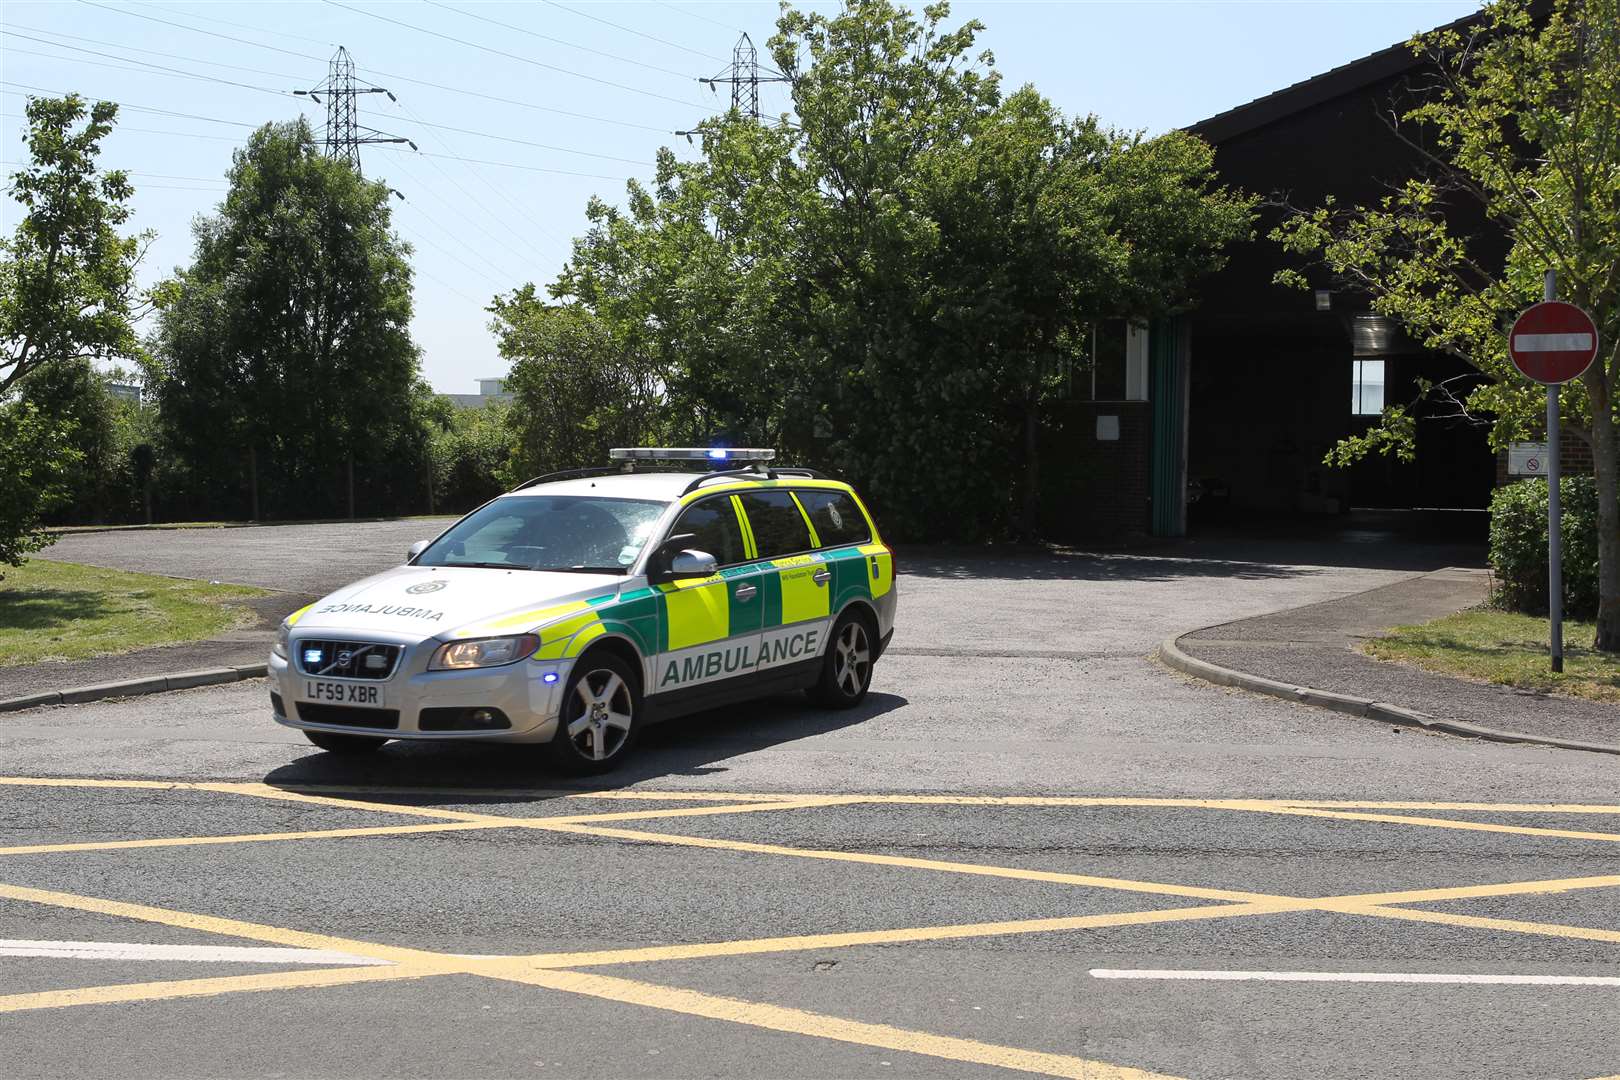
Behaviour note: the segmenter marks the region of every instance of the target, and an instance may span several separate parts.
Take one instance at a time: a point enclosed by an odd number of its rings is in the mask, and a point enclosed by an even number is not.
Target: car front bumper
[[[545,742],[554,735],[561,696],[573,661],[523,661],[501,667],[458,671],[428,671],[425,666],[438,644],[437,640],[406,647],[391,677],[377,680],[319,678],[322,683],[378,688],[378,702],[364,706],[337,706],[314,700],[307,690],[311,680],[288,660],[272,653],[268,668],[273,718],[282,725],[296,729],[413,740],[476,740],[502,742]],[[481,709],[499,710],[508,719],[510,727],[486,729],[423,730],[424,710]]]

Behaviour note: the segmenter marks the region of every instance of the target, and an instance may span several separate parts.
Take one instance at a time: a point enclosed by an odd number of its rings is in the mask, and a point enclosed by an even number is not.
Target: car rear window
[[[813,546],[804,518],[788,491],[767,491],[741,494],[740,498],[752,530],[759,558],[764,559],[810,550]]]
[[[868,542],[871,538],[866,518],[848,492],[819,490],[815,491],[800,491],[796,493],[815,529],[822,547],[835,547]]]

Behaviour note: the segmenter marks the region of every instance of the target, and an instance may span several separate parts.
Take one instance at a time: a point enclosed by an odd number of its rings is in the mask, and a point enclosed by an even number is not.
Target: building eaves
[[[1293,115],[1420,67],[1423,62],[1404,41],[1188,126],[1185,130],[1217,145]],[[1476,12],[1438,28],[1442,30],[1466,28],[1482,20],[1483,12]]]

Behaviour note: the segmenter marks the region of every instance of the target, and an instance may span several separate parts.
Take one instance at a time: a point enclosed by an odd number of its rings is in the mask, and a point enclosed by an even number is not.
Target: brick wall
[[[1577,475],[1591,475],[1596,470],[1592,450],[1586,441],[1566,427],[1560,427],[1560,457],[1561,473],[1566,476]],[[1506,450],[1496,454],[1496,486],[1501,487],[1522,478],[1508,475],[1508,456]]]
[[[1152,408],[1149,402],[1060,402],[1043,429],[1041,499],[1041,526],[1043,534],[1058,541],[1149,534],[1151,527]],[[1098,418],[1118,418],[1118,440],[1098,439]]]

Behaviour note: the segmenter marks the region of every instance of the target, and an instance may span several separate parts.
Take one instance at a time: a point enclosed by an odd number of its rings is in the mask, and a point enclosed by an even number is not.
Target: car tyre
[[[342,755],[359,755],[377,751],[389,740],[385,738],[307,730],[303,733],[310,743],[327,752]]]
[[[577,661],[565,688],[556,732],[546,747],[551,763],[562,771],[577,775],[602,773],[613,769],[628,755],[639,733],[642,699],[637,679],[627,662],[610,652],[599,651]]]
[[[834,626],[818,681],[809,691],[812,700],[826,707],[841,709],[851,708],[861,703],[868,691],[872,680],[876,638],[871,620],[857,610],[850,610],[840,617]]]

